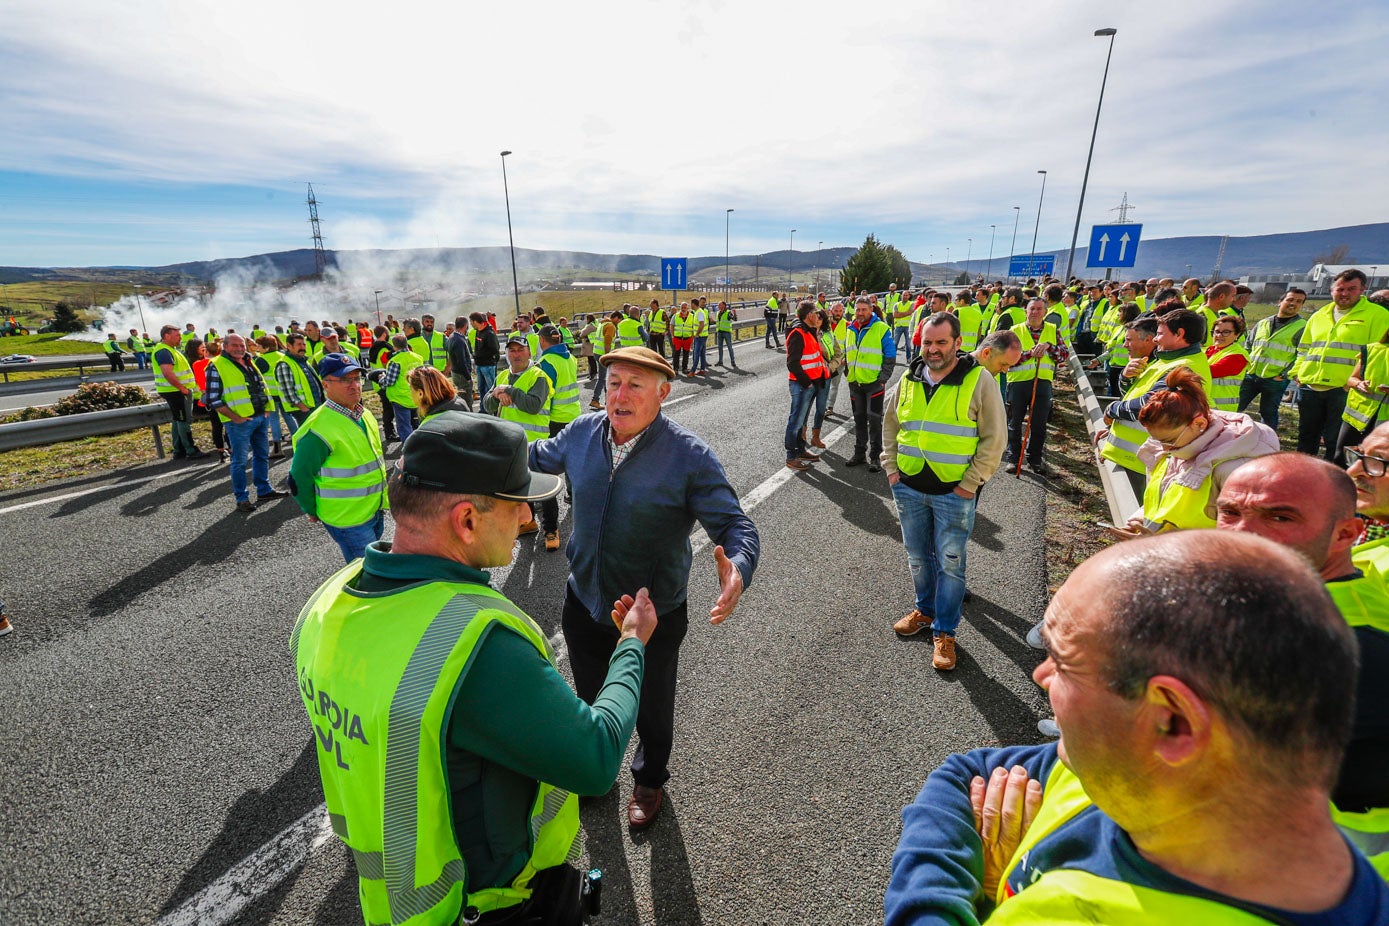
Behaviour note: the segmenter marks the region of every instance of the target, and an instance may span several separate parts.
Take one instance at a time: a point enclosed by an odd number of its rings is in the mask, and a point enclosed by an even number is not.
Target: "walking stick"
[[[1033,385],[1027,420],[1022,443],[1020,447],[1016,462],[1015,478],[1020,478],[1023,460],[1026,452],[1035,413],[1035,405],[1037,390],[1037,385],[1040,378],[1040,363],[1038,362],[1033,371],[1034,375]],[[1039,357],[1033,360],[1040,361]]]

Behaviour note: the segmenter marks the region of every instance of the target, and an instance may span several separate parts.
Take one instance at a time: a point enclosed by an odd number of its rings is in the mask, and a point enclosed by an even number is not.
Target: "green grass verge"
[[[0,337],[0,356],[16,353],[33,355],[37,357],[85,354],[100,355],[104,353],[100,344],[91,341],[65,340],[63,334],[49,333],[51,334]]]

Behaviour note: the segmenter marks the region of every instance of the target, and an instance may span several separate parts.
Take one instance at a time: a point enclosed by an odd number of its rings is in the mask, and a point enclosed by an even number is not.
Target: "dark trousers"
[[[1031,408],[1032,418],[1026,451],[1028,461],[1035,465],[1043,461],[1047,423],[1050,415],[1052,399],[1052,382],[1043,380],[1036,380],[1035,406],[1033,402],[1033,379],[1023,381],[1009,383],[1007,398],[1008,428],[1008,452],[1012,460],[1017,460],[1022,449],[1024,424]]]
[[[764,334],[764,346],[770,348],[780,348],[780,342],[777,331],[777,319],[773,316],[765,319],[766,325],[766,330]]]
[[[586,358],[588,362],[587,379],[592,382],[600,372],[600,358],[595,355],[590,355]]]
[[[566,863],[537,872],[530,884],[532,896],[522,904],[487,912],[479,920],[479,926],[581,926],[585,918],[586,904],[581,895],[582,877],[577,869]]]
[[[396,436],[394,404],[386,395],[383,389],[379,394],[382,407],[382,422],[385,434],[387,440],[395,440]]]
[[[855,427],[855,441],[854,456],[860,458],[870,451],[875,462],[882,453],[883,408],[885,385],[876,382],[864,384],[852,382],[848,384]]]
[[[645,663],[636,728],[639,740],[631,767],[634,783],[649,787],[661,788],[670,777],[668,764],[673,742],[674,706],[679,647],[688,629],[687,605],[683,603],[670,611],[658,616],[658,625],[646,647]],[[577,695],[589,705],[594,702],[607,676],[609,662],[620,635],[606,611],[595,620],[567,585],[561,625],[569,654]]]
[[[1341,420],[1334,461],[1338,466],[1347,467],[1344,450],[1348,447],[1356,447],[1361,444],[1366,436],[1378,426],[1379,422],[1377,418],[1372,418],[1365,429],[1361,429]]]
[[[1280,404],[1288,384],[1288,379],[1263,378],[1248,373],[1241,384],[1240,393],[1237,410],[1243,413],[1257,395],[1259,402],[1260,421],[1277,431],[1279,423]]]
[[[124,371],[125,367],[122,355],[118,352],[108,352],[108,358],[110,365],[110,372],[117,372]]]
[[[1315,456],[1324,447],[1324,458],[1334,461],[1347,394],[1343,388],[1333,388],[1318,392],[1303,384],[1298,391],[1299,424],[1298,429],[1298,451]]]
[[[649,345],[650,349],[664,356],[665,350],[665,332],[652,332],[649,336]]]

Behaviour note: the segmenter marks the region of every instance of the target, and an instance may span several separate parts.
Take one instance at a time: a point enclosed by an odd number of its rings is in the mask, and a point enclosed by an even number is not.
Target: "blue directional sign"
[[[682,290],[687,289],[687,258],[661,258],[660,287],[663,290]]]
[[[1055,254],[1042,255],[1034,255],[1012,256],[1009,263],[1009,277],[1030,277],[1054,274]]]
[[[1120,224],[1118,225],[1099,225],[1093,226],[1087,254],[1087,267],[1098,268],[1122,268],[1135,266],[1137,251],[1142,229],[1142,224]]]

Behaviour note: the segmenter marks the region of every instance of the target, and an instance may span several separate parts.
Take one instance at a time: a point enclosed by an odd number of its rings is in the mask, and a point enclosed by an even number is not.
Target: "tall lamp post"
[[[1102,28],[1094,32],[1095,37],[1107,36],[1111,39],[1107,56],[1092,134],[1083,180],[1067,265],[1065,279],[1068,284],[1071,278],[1079,227],[1081,220],[1084,201],[1097,133],[1100,115],[1114,41],[1117,30],[1113,28]]]
[[[731,215],[735,210],[729,207],[726,211],[725,272],[725,294],[731,292],[731,281],[729,267],[729,232],[731,219]]]
[[[820,264],[823,241],[818,241],[817,245],[815,263],[815,287],[818,294],[821,287],[819,275]]]
[[[1039,195],[1039,203],[1034,230],[1034,235],[1029,263],[1029,275],[1035,274],[1035,254],[1036,244],[1040,221],[1040,213],[1044,196],[1047,172],[1046,170],[1039,170],[1036,172],[1042,175],[1042,182],[1041,191]]]
[[[968,265],[972,256],[972,238],[967,238],[967,256],[965,264],[965,271],[968,272]]]
[[[794,249],[794,235],[797,229],[790,229],[790,243],[788,251],[788,290],[792,288],[792,265]]]
[[[1020,206],[1016,205],[1012,207],[1015,211],[1015,226],[1012,241],[1010,245],[1009,262],[1009,270],[1008,279],[1012,282],[1011,263],[1012,258],[1015,253],[1016,236],[1020,217]]]
[[[380,290],[374,290],[376,309],[376,314],[378,325],[382,324],[381,312],[379,302],[379,296],[382,291]]]
[[[519,302],[519,285],[517,275],[514,242],[509,205],[509,193],[505,165],[505,158],[513,153],[509,150],[505,150],[500,153],[501,157],[504,183],[504,194],[506,202],[506,208],[511,261],[513,273],[513,284],[516,312],[517,318],[521,313]]]
[[[991,225],[991,237],[988,261],[985,277],[987,278],[991,276],[992,255],[994,246],[994,239],[996,232],[996,225]]]
[[[143,313],[143,307],[138,290],[138,287],[134,281],[130,281],[133,288],[133,293],[136,299],[141,321],[141,329],[142,335],[147,334],[148,330]]]

